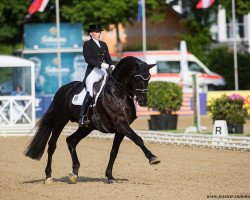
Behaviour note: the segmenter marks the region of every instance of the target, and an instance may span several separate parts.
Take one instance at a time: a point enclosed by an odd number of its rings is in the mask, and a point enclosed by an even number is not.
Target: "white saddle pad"
[[[75,95],[74,96],[72,99],[72,104],[75,105],[82,105],[83,102],[87,92],[86,88],[84,88],[79,94]],[[95,97],[94,105],[92,106],[95,106],[98,98],[103,88],[103,87],[105,84],[107,78],[107,74],[106,76],[105,74],[104,79],[102,82],[102,84],[99,91]]]
[[[83,102],[86,95],[86,88],[84,88],[79,94],[75,95],[74,96],[72,99],[72,104],[75,105],[82,105]]]

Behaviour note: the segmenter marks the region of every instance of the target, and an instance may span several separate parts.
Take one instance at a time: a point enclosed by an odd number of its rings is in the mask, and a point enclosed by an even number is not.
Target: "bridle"
[[[132,92],[127,88],[123,86],[118,82],[116,80],[112,74],[110,74],[110,77],[119,89],[132,99],[134,98],[134,93]]]
[[[132,79],[133,83],[133,89],[132,91],[127,88],[123,86],[117,81],[116,80],[112,74],[110,74],[111,79],[112,79],[119,89],[122,91],[128,96],[132,99],[133,99],[136,94],[143,94],[147,93],[147,89],[141,88],[135,88],[135,86],[134,81],[136,77],[138,77],[142,79],[144,81],[145,81],[149,80],[151,76],[150,73],[141,73],[137,74],[133,73],[134,74],[131,74],[135,76],[130,76],[128,80]],[[146,78],[145,76],[146,74]]]
[[[137,77],[141,78],[143,81],[148,81],[149,80],[151,76],[150,73],[139,73],[141,74],[136,74],[134,77],[134,79]],[[147,93],[147,87],[146,89],[142,88],[135,88],[135,86],[134,88],[135,84],[133,84],[133,90],[135,94],[141,93],[144,94],[142,93]]]

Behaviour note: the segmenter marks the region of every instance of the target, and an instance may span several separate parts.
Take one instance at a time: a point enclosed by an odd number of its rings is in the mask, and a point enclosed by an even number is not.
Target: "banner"
[[[57,47],[57,32],[56,25],[52,23],[39,23],[37,24],[25,24],[24,27],[24,48],[27,49],[35,49],[48,48],[52,48],[56,49]],[[82,24],[78,23],[73,24],[69,23],[61,23],[60,26],[60,44],[61,48],[82,48],[82,31],[83,29]]]
[[[44,53],[42,54],[24,54],[24,57],[34,62],[35,62],[35,83],[36,95],[51,94],[55,94],[58,89],[58,74],[57,57],[57,53]],[[73,81],[82,81],[85,75],[85,70],[86,72],[87,65],[81,52],[77,53],[61,53],[61,62],[62,66],[61,70],[62,76],[62,81],[63,85]]]

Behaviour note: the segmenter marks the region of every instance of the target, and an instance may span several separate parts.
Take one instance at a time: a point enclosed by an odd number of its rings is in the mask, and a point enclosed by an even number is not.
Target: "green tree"
[[[22,40],[22,27],[25,19],[25,15],[23,14],[28,11],[27,10],[28,2],[27,2],[23,0],[19,0],[22,2],[18,3],[17,1],[11,0],[13,1],[6,0],[2,0],[0,4],[0,44],[1,42],[0,49],[0,53],[11,53],[16,44]]]
[[[71,5],[62,5],[62,15],[71,22],[83,22],[85,26],[85,31],[89,24],[97,23],[101,23],[103,25],[108,29],[111,24],[115,25],[116,32],[117,38],[117,49],[118,53],[122,53],[120,37],[120,32],[118,26],[120,23],[124,25],[127,23],[132,23],[137,18],[138,0],[105,0],[107,1],[99,0],[92,1],[86,0],[73,0]],[[147,10],[147,14],[153,17],[154,19],[159,20],[163,16],[162,12],[156,12],[154,11],[163,9],[161,5],[165,5],[164,0],[147,0],[146,3]]]
[[[219,5],[225,8],[227,14],[231,19],[232,13],[232,9],[231,0],[224,0],[216,1],[210,8],[206,9],[196,9],[196,5],[199,0],[195,0],[191,1],[183,1],[184,17],[182,21],[182,25],[186,28],[187,32],[181,35],[182,39],[187,41],[188,49],[196,55],[203,61],[206,63],[208,61],[207,56],[207,50],[210,49],[210,44],[213,42],[211,36],[210,28],[212,24],[216,22],[216,15],[218,11]],[[250,1],[240,0],[235,1],[236,5],[236,15],[240,16],[244,15],[250,12]]]
[[[242,0],[235,0],[235,4],[236,14],[237,15],[239,16],[244,15],[250,12],[250,1]],[[227,16],[231,17],[232,15],[232,7],[231,0],[230,1],[228,0],[220,0],[220,2],[219,2],[226,10],[226,12]]]
[[[21,47],[23,40],[23,27],[24,23],[34,23],[51,22],[55,22],[55,11],[54,0],[50,0],[46,8],[45,12],[40,13],[40,12],[36,13],[32,15],[28,15],[28,8],[31,4],[33,0],[1,0],[0,3],[0,45],[0,53],[6,53],[10,54],[11,53],[18,48],[22,48]],[[60,3],[65,5],[70,4],[65,0],[60,0]],[[65,20],[62,16],[61,20],[63,21]]]
[[[184,15],[186,16],[182,21],[182,25],[186,28],[187,32],[183,34],[181,34],[181,38],[187,42],[188,50],[195,54],[200,59],[212,70],[219,73],[225,77],[227,84],[225,89],[229,89],[230,90],[234,89],[234,82],[233,51],[225,47],[215,48],[211,45],[216,42],[212,40],[211,35],[210,29],[211,25],[215,22],[217,11],[218,13],[219,4],[226,9],[227,16],[231,18],[232,16],[231,10],[232,10],[231,0],[224,0],[216,1],[210,8],[206,9],[196,9],[196,5],[198,0],[188,1],[184,2]],[[250,85],[248,79],[250,73],[248,69],[247,71],[248,66],[247,62],[250,60],[250,56],[247,52],[246,54],[238,54],[238,61],[239,83],[239,89],[249,89]],[[250,12],[250,1],[240,0],[236,0],[236,15],[241,16]]]
[[[20,33],[23,32],[18,29],[23,27],[22,26],[25,20],[25,14],[23,13],[27,12],[28,2],[23,0],[19,3],[16,1],[2,0],[0,4],[0,23],[1,27],[0,32],[0,40],[1,44],[4,43],[10,43],[14,44],[20,41],[21,36]]]
[[[182,34],[181,35],[181,39],[185,40],[187,43],[188,50],[195,54],[200,59],[204,62],[206,63],[207,59],[207,55],[206,54],[212,42],[212,39],[210,29],[211,25],[215,22],[216,18],[215,19],[215,14],[217,11],[217,2],[208,9],[197,9],[196,6],[197,2],[198,4],[198,0],[193,0],[195,1],[188,1],[184,2],[184,17],[182,21],[182,25],[188,31]]]
[[[60,8],[61,22],[83,22],[85,29],[90,24],[95,23],[99,23],[103,24],[105,28],[108,28],[110,24],[114,24],[116,29],[118,48],[121,52],[120,38],[118,26],[119,23],[123,24],[130,23],[137,19],[138,0],[108,0],[104,1],[100,0],[89,1],[85,0],[74,0],[70,1],[66,0],[60,0]],[[32,23],[55,22],[55,0],[50,0],[44,13],[36,13],[31,16],[28,15],[28,8],[32,2],[32,0],[1,0],[0,5],[0,44],[1,42],[0,53],[10,53],[22,44],[23,36],[23,27],[24,23]],[[147,16],[151,17],[155,20],[163,19],[163,12],[160,12],[164,9],[165,1],[163,0],[146,0],[146,6]]]
[[[228,48],[224,47],[220,47],[220,48],[211,49],[207,55],[209,59],[208,64],[209,68],[214,71],[218,72],[220,74],[225,78],[226,82],[226,87],[225,89],[229,90],[233,90],[235,89],[234,82],[234,66],[233,55],[233,51]],[[249,78],[250,74],[249,69],[250,57],[250,53],[245,53],[247,54],[238,54],[238,70],[239,88],[242,90],[249,90],[250,86]]]

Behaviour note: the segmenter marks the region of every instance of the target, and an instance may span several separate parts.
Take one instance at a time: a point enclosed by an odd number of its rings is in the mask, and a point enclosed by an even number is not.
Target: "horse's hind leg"
[[[52,135],[48,143],[48,156],[47,165],[45,169],[46,179],[45,183],[48,184],[50,184],[52,181],[51,175],[52,171],[51,167],[52,163],[52,157],[55,151],[56,147],[56,145],[58,138],[66,123],[62,123],[58,124],[54,124],[53,127],[52,131]]]
[[[75,183],[77,179],[78,173],[80,166],[80,162],[79,162],[76,150],[76,147],[78,143],[92,131],[92,129],[89,129],[85,127],[79,127],[73,134],[68,137],[67,137],[66,141],[68,145],[68,148],[70,152],[72,160],[72,170],[69,175],[69,177],[72,183]]]
[[[117,133],[116,132],[114,139],[112,149],[110,153],[110,157],[108,165],[106,170],[106,174],[105,174],[108,179],[108,183],[112,183],[113,181],[114,180],[115,180],[112,174],[113,165],[117,156],[119,149],[121,143],[124,137],[124,135]]]

